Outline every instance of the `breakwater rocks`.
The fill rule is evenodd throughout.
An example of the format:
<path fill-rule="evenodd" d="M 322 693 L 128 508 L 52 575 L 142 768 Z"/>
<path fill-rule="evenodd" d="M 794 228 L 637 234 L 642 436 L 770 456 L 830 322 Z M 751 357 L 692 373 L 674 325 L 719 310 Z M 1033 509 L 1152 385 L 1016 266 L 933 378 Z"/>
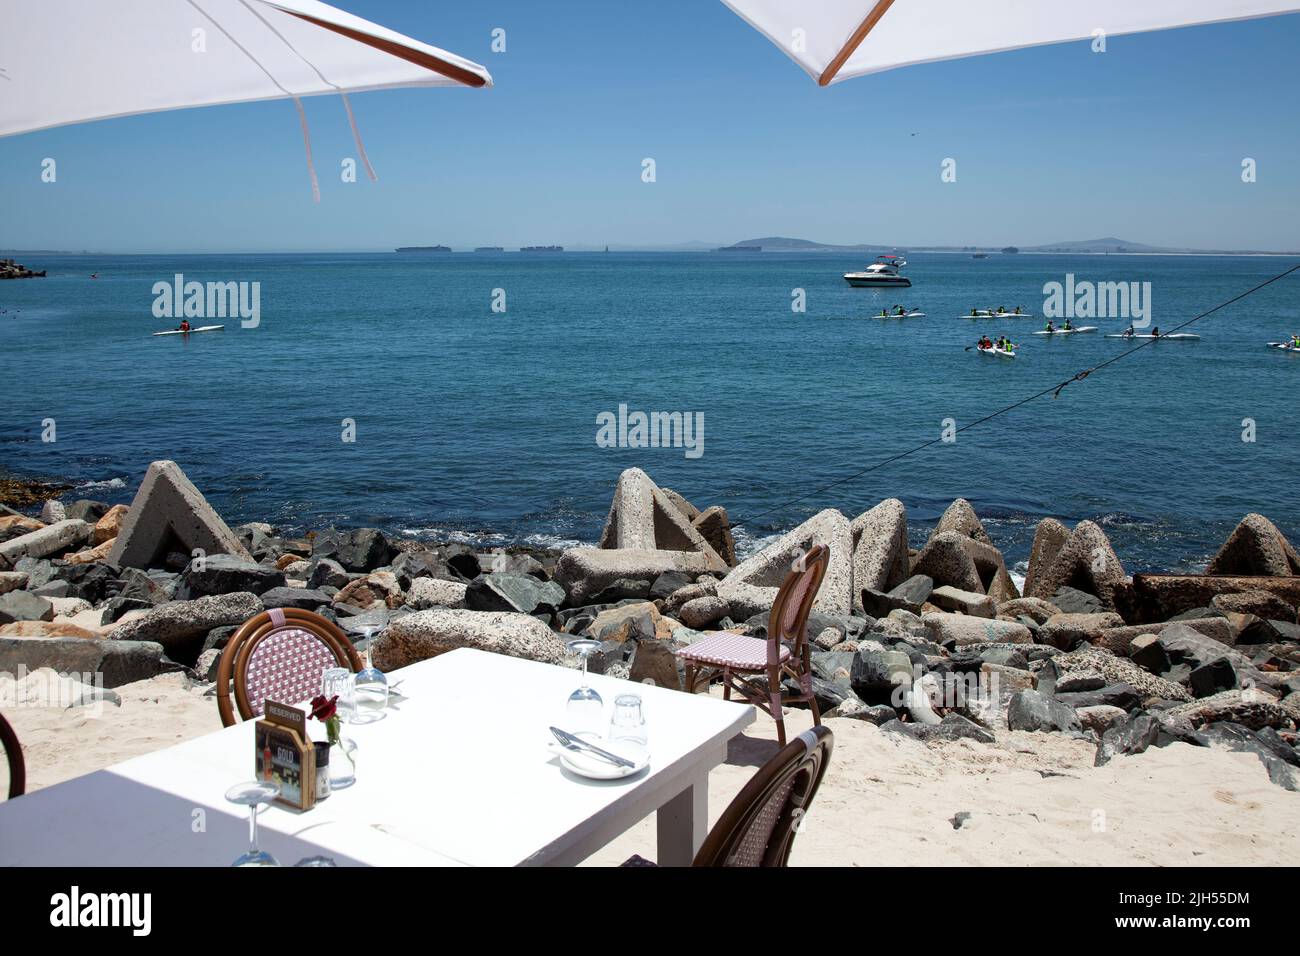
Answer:
<path fill-rule="evenodd" d="M 46 271 L 33 271 L 17 263 L 12 258 L 0 259 L 0 280 L 36 277 L 46 277 Z"/>
<path fill-rule="evenodd" d="M 814 692 L 824 715 L 874 722 L 886 731 L 935 743 L 961 738 L 989 743 L 1013 732 L 1068 734 L 1094 741 L 1098 763 L 1174 742 L 1254 753 L 1276 785 L 1300 790 L 1296 727 L 1300 716 L 1300 556 L 1264 515 L 1246 515 L 1202 575 L 1129 574 L 1097 523 L 1044 520 L 1038 526 L 1022 594 L 974 509 L 963 498 L 953 502 L 920 550 L 908 548 L 906 507 L 892 498 L 853 519 L 829 508 L 743 561 L 738 561 L 726 510 L 698 507 L 635 468 L 620 475 L 599 545 L 554 552 L 520 547 L 483 553 L 468 546 L 394 538 L 376 529 L 329 529 L 288 537 L 266 523 L 227 526 L 173 462 L 155 462 L 130 506 L 52 499 L 35 515 L 0 516 L 0 672 L 47 665 L 64 670 L 104 669 L 111 686 L 174 669 L 211 682 L 224 645 L 238 624 L 266 608 L 302 607 L 332 619 L 355 640 L 379 627 L 372 649 L 377 666 L 387 671 L 461 646 L 572 665 L 565 641 L 580 634 L 602 641 L 591 668 L 616 676 L 683 689 L 683 669 L 674 652 L 716 629 L 765 637 L 772 600 L 794 561 L 813 543 L 830 547 L 830 564 L 808 621 Z"/>

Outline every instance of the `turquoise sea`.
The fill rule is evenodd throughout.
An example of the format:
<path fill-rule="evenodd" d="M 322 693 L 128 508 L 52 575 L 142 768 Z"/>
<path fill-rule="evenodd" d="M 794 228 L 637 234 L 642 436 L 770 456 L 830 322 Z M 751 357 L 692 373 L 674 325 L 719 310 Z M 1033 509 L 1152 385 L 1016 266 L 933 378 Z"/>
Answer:
<path fill-rule="evenodd" d="M 1016 306 L 1041 316 L 1048 281 L 1150 282 L 1154 322 L 1165 330 L 1291 266 L 1285 258 L 911 254 L 909 290 L 851 289 L 840 277 L 866 261 L 836 254 L 582 253 L 517 253 L 146 256 L 18 256 L 48 278 L 0 283 L 0 338 L 6 375 L 0 426 L 0 468 L 15 474 L 72 480 L 79 496 L 127 501 L 150 460 L 175 458 L 230 523 L 259 519 L 294 528 L 360 524 L 483 543 L 595 541 L 619 470 L 636 465 L 701 505 L 724 504 L 747 548 L 827 506 L 853 516 L 889 495 L 907 502 L 917 539 L 954 496 L 970 498 L 1012 561 L 1026 557 L 1034 523 L 1045 515 L 1102 520 L 1131 571 L 1196 567 L 1245 512 L 1260 510 L 1300 541 L 1300 357 L 1263 346 L 1300 329 L 1300 273 L 1198 323 L 1199 342 L 1160 342 L 1065 389 L 861 477 L 818 490 L 940 434 L 947 418 L 962 426 L 1132 347 L 1101 334 L 1123 330 L 1124 319 L 1088 320 L 1100 333 L 1052 338 L 1031 335 L 1042 320 L 958 320 L 973 307 Z M 154 318 L 154 287 L 180 273 L 187 281 L 260 283 L 260 323 L 251 329 L 228 317 L 219 334 L 151 337 L 177 321 Z M 624 406 L 630 412 L 682 412 L 703 420 L 702 455 L 680 448 L 608 448 L 597 444 L 598 419 Z M 985 332 L 1007 332 L 1021 347 L 1015 361 L 964 350 Z M 924 319 L 889 321 L 867 317 L 897 303 L 924 309 Z M 797 289 L 805 290 L 806 313 L 791 311 Z"/>

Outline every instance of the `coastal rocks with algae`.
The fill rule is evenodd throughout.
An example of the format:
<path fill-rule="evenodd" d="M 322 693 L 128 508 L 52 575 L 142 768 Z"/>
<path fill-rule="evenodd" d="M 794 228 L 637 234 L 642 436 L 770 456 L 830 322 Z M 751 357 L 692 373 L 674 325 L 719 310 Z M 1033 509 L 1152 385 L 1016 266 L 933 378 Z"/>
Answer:
<path fill-rule="evenodd" d="M 813 543 L 830 548 L 829 567 L 808 619 L 814 694 L 824 714 L 868 721 L 934 746 L 990 746 L 1007 733 L 1028 747 L 1037 734 L 1072 734 L 1096 743 L 1098 763 L 1173 743 L 1255 752 L 1273 783 L 1293 788 L 1300 701 L 1300 572 L 1292 545 L 1265 516 L 1247 514 L 1202 575 L 1129 574 L 1099 525 L 1043 519 L 1036 531 L 1022 596 L 995 541 L 968 500 L 955 500 L 917 551 L 908 548 L 908 511 L 898 499 L 888 499 L 854 518 L 829 508 L 740 560 L 725 510 L 698 506 L 634 468 L 618 477 L 604 531 L 594 547 L 492 550 L 388 535 L 372 527 L 289 532 L 258 521 L 230 529 L 175 464 L 164 461 L 130 507 L 46 499 L 0 519 L 0 670 L 91 662 L 111 683 L 181 668 L 206 682 L 236 626 L 267 608 L 299 608 L 332 620 L 355 643 L 372 634 L 376 666 L 390 670 L 463 647 L 571 666 L 578 664 L 565 642 L 580 636 L 601 642 L 589 663 L 593 671 L 685 689 L 678 651 L 713 630 L 766 639 L 771 605 L 793 562 Z"/>

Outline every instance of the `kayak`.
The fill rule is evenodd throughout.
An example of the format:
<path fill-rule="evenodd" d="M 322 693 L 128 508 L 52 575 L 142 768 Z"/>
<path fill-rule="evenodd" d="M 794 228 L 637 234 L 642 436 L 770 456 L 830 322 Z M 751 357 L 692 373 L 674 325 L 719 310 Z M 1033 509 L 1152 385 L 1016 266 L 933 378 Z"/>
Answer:
<path fill-rule="evenodd" d="M 1080 327 L 1069 329 L 1057 329 L 1052 331 L 1042 330 L 1034 332 L 1033 334 L 1040 335 L 1061 335 L 1082 333 L 1093 332 L 1097 331 L 1097 327 Z"/>
<path fill-rule="evenodd" d="M 925 317 L 926 313 L 918 311 L 912 311 L 901 315 L 894 313 L 882 315 L 878 314 L 870 316 L 871 318 L 884 319 L 897 319 Z"/>
<path fill-rule="evenodd" d="M 1295 346 L 1288 343 L 1271 342 L 1267 343 L 1269 347 L 1281 350 L 1300 353 L 1300 347 Z"/>
<path fill-rule="evenodd" d="M 1104 337 L 1110 338 L 1123 339 L 1143 339 L 1148 340 L 1152 339 L 1167 340 L 1199 340 L 1200 336 L 1196 334 L 1180 333 L 1164 334 L 1157 336 L 1150 334 L 1121 334 L 1108 334 Z"/>
<path fill-rule="evenodd" d="M 169 330 L 152 333 L 155 336 L 180 335 L 185 335 L 203 332 L 215 331 L 224 329 L 224 325 L 203 326 L 186 330 Z"/>
<path fill-rule="evenodd" d="M 958 316 L 956 318 L 971 320 L 996 318 L 1038 318 L 1028 313 L 1021 313 L 1007 312 L 1001 313 L 981 311 L 975 314 L 966 314 Z"/>
<path fill-rule="evenodd" d="M 985 348 L 977 346 L 977 350 L 983 354 L 987 354 L 1005 358 L 1016 358 L 1016 351 L 1007 351 L 995 348 Z"/>

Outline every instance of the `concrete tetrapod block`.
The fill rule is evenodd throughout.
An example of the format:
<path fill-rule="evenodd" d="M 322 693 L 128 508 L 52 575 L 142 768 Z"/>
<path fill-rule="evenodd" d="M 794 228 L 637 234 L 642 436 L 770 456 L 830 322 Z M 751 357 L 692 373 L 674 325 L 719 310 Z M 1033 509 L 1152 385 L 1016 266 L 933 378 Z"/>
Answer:
<path fill-rule="evenodd" d="M 828 615 L 849 615 L 852 607 L 852 539 L 849 520 L 836 509 L 825 509 L 737 566 L 718 584 L 718 595 L 728 601 L 733 620 L 742 620 L 769 610 L 781 585 L 790 571 L 793 561 L 815 544 L 824 544 L 830 549 L 829 564 L 813 607 L 814 611 Z"/>
<path fill-rule="evenodd" d="M 987 544 L 992 544 L 992 540 L 986 531 L 969 501 L 963 498 L 958 498 L 953 501 L 941 517 L 931 536 L 950 531 L 954 531 L 972 539 Z"/>
<path fill-rule="evenodd" d="M 693 579 L 712 570 L 707 557 L 701 553 L 657 550 L 575 548 L 564 551 L 557 563 L 552 579 L 565 589 L 570 607 L 582 606 L 618 580 L 653 580 L 667 572 L 679 572 Z"/>
<path fill-rule="evenodd" d="M 1036 527 L 1025 580 L 1024 593 L 1028 596 L 1035 594 L 1035 582 L 1055 560 L 1071 534 L 1069 529 L 1057 519 L 1048 517 L 1041 520 Z"/>
<path fill-rule="evenodd" d="M 862 590 L 867 589 L 886 593 L 909 578 L 909 561 L 907 537 L 907 511 L 902 501 L 893 497 L 881 502 L 852 521 L 850 527 L 852 554 L 852 592 L 854 611 L 863 611 Z"/>
<path fill-rule="evenodd" d="M 127 514 L 109 557 L 110 562 L 125 567 L 146 568 L 159 565 L 168 553 L 175 551 L 191 554 L 197 548 L 208 554 L 229 554 L 253 560 L 239 540 L 174 461 L 161 460 L 150 465 Z"/>
<path fill-rule="evenodd" d="M 93 525 L 79 519 L 66 519 L 13 538 L 0 545 L 0 570 L 10 569 L 23 557 L 41 558 L 70 550 L 89 540 L 93 532 Z"/>
<path fill-rule="evenodd" d="M 705 554 L 712 572 L 725 573 L 729 566 L 672 500 L 640 468 L 629 468 L 620 474 L 599 544 L 602 549 L 691 551 Z"/>
<path fill-rule="evenodd" d="M 1269 519 L 1257 513 L 1250 513 L 1244 517 L 1206 568 L 1205 574 L 1227 576 L 1277 576 L 1300 575 L 1300 557 L 1287 539 Z"/>
<path fill-rule="evenodd" d="M 1034 593 L 1025 595 L 1050 600 L 1061 587 L 1072 587 L 1097 597 L 1106 610 L 1116 610 L 1115 591 L 1126 582 L 1126 573 L 1120 560 L 1102 529 L 1092 521 L 1082 521 L 1074 529 L 1049 567 L 1034 580 Z"/>

